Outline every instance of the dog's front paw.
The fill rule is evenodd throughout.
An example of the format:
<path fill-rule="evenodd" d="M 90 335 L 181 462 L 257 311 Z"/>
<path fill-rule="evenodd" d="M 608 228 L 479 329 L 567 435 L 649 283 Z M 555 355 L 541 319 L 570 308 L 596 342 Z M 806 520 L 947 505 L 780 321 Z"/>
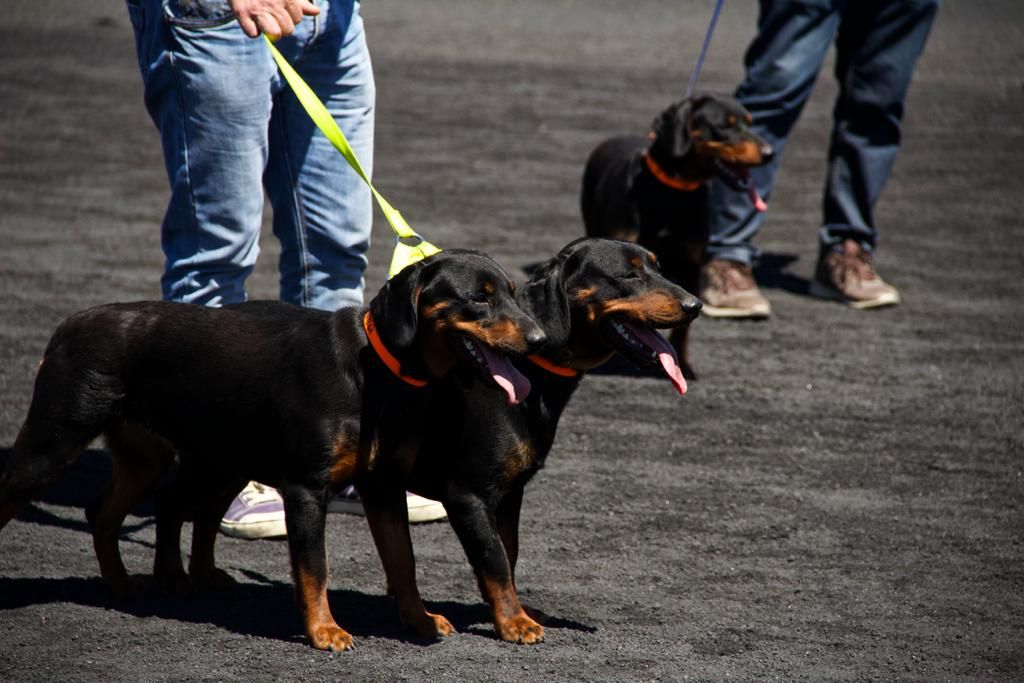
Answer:
<path fill-rule="evenodd" d="M 503 619 L 495 625 L 499 636 L 506 641 L 527 644 L 541 643 L 544 639 L 544 630 L 542 626 L 524 613 L 520 613 L 510 618 Z"/>
<path fill-rule="evenodd" d="M 354 641 L 351 635 L 335 623 L 318 625 L 309 629 L 309 635 L 312 646 L 317 649 L 334 651 L 338 652 L 348 650 L 354 648 Z"/>
<path fill-rule="evenodd" d="M 403 619 L 404 624 L 419 637 L 430 639 L 439 639 L 450 635 L 456 631 L 451 623 L 442 615 L 425 612 L 415 618 Z"/>

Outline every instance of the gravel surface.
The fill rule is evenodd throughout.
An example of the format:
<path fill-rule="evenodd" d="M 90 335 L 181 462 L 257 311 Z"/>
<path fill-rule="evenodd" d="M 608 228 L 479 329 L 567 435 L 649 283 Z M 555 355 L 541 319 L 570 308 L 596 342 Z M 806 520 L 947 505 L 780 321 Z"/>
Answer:
<path fill-rule="evenodd" d="M 564 417 L 548 466 L 526 490 L 518 582 L 525 601 L 551 614 L 543 645 L 517 646 L 497 641 L 460 546 L 446 523 L 414 527 L 419 582 L 429 608 L 447 615 L 459 632 L 441 642 L 420 642 L 402 631 L 364 520 L 333 514 L 328 522 L 332 610 L 359 643 L 355 651 L 330 655 L 307 647 L 293 602 L 285 543 L 220 538 L 218 560 L 241 584 L 229 593 L 178 600 L 156 595 L 128 604 L 112 601 L 100 579 L 82 508 L 101 490 L 110 468 L 101 443 L 94 444 L 65 479 L 0 533 L 0 680 L 372 680 L 786 680 L 1024 680 L 1024 357 L 1022 351 L 1024 80 L 1024 6 L 1017 0 L 945 0 L 909 97 L 904 149 L 877 213 L 882 236 L 878 270 L 902 290 L 903 306 L 861 313 L 806 296 L 813 260 L 834 81 L 826 69 L 790 143 L 761 245 L 767 251 L 758 271 L 776 315 L 764 324 L 699 320 L 692 329 L 692 358 L 701 377 L 680 400 L 665 381 L 612 372 L 588 376 Z M 483 249 L 515 272 L 545 258 L 583 232 L 576 199 L 583 162 L 593 145 L 611 134 L 639 132 L 685 87 L 713 2 L 528 0 L 517 2 L 368 0 L 364 8 L 379 92 L 376 176 L 380 189 L 427 238 L 441 246 Z M 27 409 L 36 364 L 53 328 L 70 313 L 98 303 L 157 298 L 161 259 L 158 228 L 167 194 L 157 135 L 144 111 L 130 25 L 118 0 L 6 0 L 0 32 L 0 459 L 5 459 Z M 740 60 L 756 19 L 755 2 L 737 0 L 726 5 L 699 87 L 728 93 L 740 77 Z M 121 548 L 131 572 L 149 573 L 155 540 L 151 501 L 128 518 Z M 255 299 L 277 296 L 276 245 L 268 230 L 250 292 Z M 382 284 L 392 240 L 380 218 L 368 276 L 370 292 Z"/>

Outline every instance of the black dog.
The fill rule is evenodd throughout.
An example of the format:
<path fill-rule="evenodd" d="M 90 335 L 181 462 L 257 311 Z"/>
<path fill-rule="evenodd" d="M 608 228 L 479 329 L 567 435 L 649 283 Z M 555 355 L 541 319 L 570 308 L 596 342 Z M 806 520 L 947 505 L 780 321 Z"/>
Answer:
<path fill-rule="evenodd" d="M 772 156 L 772 148 L 748 128 L 752 117 L 738 102 L 727 98 L 703 96 L 673 104 L 655 120 L 648 139 L 635 136 L 616 137 L 602 142 L 588 158 L 582 181 L 581 205 L 586 235 L 634 241 L 656 253 L 665 275 L 691 292 L 699 292 L 699 272 L 705 257 L 708 240 L 707 182 L 717 178 L 735 190 L 747 190 L 759 211 L 765 207 L 749 178 L 749 168 L 768 162 Z M 694 377 L 688 358 L 685 327 L 673 333 L 671 340 L 678 353 L 686 377 Z"/>
<path fill-rule="evenodd" d="M 482 596 L 489 603 L 496 631 L 503 640 L 526 643 L 543 641 L 543 629 L 521 606 L 515 590 L 514 573 L 518 552 L 518 529 L 524 486 L 546 461 L 561 414 L 587 370 L 603 364 L 617 351 L 643 367 L 660 368 L 680 394 L 687 389 L 672 348 L 655 329 L 685 325 L 697 315 L 701 305 L 697 299 L 659 274 L 653 254 L 637 246 L 619 241 L 584 238 L 570 244 L 541 267 L 517 294 L 518 304 L 538 322 L 546 337 L 539 354 L 515 362 L 533 387 L 527 400 L 512 406 L 473 377 L 450 376 L 437 384 L 438 400 L 433 403 L 427 419 L 435 427 L 424 434 L 407 486 L 413 491 L 442 501 L 477 577 Z M 380 549 L 392 594 L 413 608 L 420 603 L 413 573 L 412 552 L 407 533 L 391 535 L 392 547 Z"/>
<path fill-rule="evenodd" d="M 347 308 L 331 314 L 279 304 L 265 306 L 258 314 L 163 302 L 103 305 L 70 317 L 54 333 L 39 369 L 30 410 L 0 483 L 0 528 L 43 487 L 57 479 L 95 437 L 104 433 L 113 456 L 113 480 L 88 513 L 102 577 L 118 595 L 132 594 L 137 588 L 122 565 L 117 535 L 127 511 L 151 489 L 178 453 L 179 475 L 158 502 L 156 580 L 173 584 L 185 579 L 178 543 L 182 519 L 195 519 L 190 578 L 199 584 L 226 579 L 213 564 L 213 545 L 219 521 L 231 499 L 250 478 L 278 488 L 283 494 L 293 577 L 305 630 L 315 648 L 342 650 L 352 646 L 352 638 L 334 622 L 327 601 L 327 569 L 324 539 L 326 505 L 330 492 L 353 481 L 368 492 L 364 500 L 375 536 L 407 532 L 402 479 L 413 463 L 433 393 L 432 382 L 458 366 L 474 372 L 503 402 L 521 400 L 530 386 L 502 354 L 524 353 L 544 337 L 539 328 L 515 303 L 510 279 L 493 261 L 480 254 L 452 250 L 425 259 L 394 276 L 367 308 Z M 448 623 L 420 607 L 402 614 L 416 631 L 433 633 Z"/>

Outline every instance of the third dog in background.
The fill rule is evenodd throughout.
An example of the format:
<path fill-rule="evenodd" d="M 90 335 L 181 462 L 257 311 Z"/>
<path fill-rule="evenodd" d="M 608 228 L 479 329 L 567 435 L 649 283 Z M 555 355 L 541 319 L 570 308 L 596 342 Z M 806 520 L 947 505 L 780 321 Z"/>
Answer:
<path fill-rule="evenodd" d="M 719 179 L 733 189 L 747 191 L 753 204 L 761 211 L 766 207 L 750 181 L 750 168 L 769 162 L 773 153 L 771 146 L 750 130 L 751 115 L 732 98 L 701 95 L 671 105 L 655 119 L 649 137 L 631 136 L 614 137 L 599 144 L 587 161 L 582 181 L 581 206 L 587 235 L 637 242 L 655 253 L 665 274 L 690 292 L 699 292 L 699 274 L 708 241 L 708 181 Z M 686 328 L 681 328 L 671 335 L 686 376 L 694 377 L 687 355 Z"/>

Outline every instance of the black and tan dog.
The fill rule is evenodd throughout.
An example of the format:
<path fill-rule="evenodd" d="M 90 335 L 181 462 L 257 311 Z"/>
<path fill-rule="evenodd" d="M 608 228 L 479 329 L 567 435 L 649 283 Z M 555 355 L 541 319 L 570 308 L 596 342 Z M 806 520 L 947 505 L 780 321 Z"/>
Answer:
<path fill-rule="evenodd" d="M 749 168 L 768 162 L 774 153 L 769 145 L 750 130 L 751 115 L 733 99 L 701 95 L 672 105 L 654 121 L 649 137 L 626 136 L 607 139 L 593 151 L 586 164 L 582 182 L 581 205 L 586 235 L 634 241 L 656 253 L 665 275 L 691 292 L 699 293 L 699 271 L 705 257 L 708 240 L 707 182 L 718 179 L 736 190 L 746 190 L 759 211 L 766 208 L 749 178 Z M 695 376 L 689 363 L 685 327 L 671 336 L 687 377 Z"/>
<path fill-rule="evenodd" d="M 522 400 L 530 385 L 503 354 L 523 354 L 544 337 L 537 325 L 515 304 L 511 280 L 491 259 L 477 253 L 451 250 L 411 265 L 390 280 L 367 308 L 346 308 L 332 314 L 279 304 L 250 304 L 257 313 L 162 302 L 103 305 L 70 317 L 54 333 L 39 369 L 30 409 L 0 483 L 0 528 L 44 487 L 57 479 L 96 436 L 105 435 L 113 457 L 113 480 L 88 513 L 102 576 L 117 595 L 131 594 L 138 588 L 119 557 L 118 533 L 127 511 L 151 489 L 178 453 L 179 475 L 158 500 L 156 580 L 164 584 L 186 581 L 178 543 L 182 519 L 195 519 L 189 578 L 199 584 L 226 580 L 212 560 L 219 519 L 233 497 L 250 478 L 278 488 L 283 494 L 293 577 L 304 626 L 314 648 L 342 650 L 352 646 L 352 639 L 333 619 L 327 601 L 327 568 L 324 539 L 326 505 L 330 492 L 354 480 L 362 491 L 375 538 L 408 532 L 402 479 L 412 467 L 433 394 L 432 382 L 458 367 L 473 374 L 505 403 Z M 402 616 L 417 632 L 433 634 L 448 622 L 406 603 Z"/>
<path fill-rule="evenodd" d="M 689 324 L 702 306 L 697 299 L 659 274 L 654 255 L 637 245 L 611 240 L 584 238 L 567 245 L 558 255 L 541 266 L 517 293 L 517 302 L 541 326 L 546 338 L 539 353 L 514 362 L 532 384 L 527 400 L 513 406 L 473 377 L 450 376 L 437 385 L 438 397 L 427 417 L 433 428 L 425 432 L 407 486 L 413 491 L 442 501 L 477 577 L 480 590 L 490 606 L 496 631 L 503 640 L 532 644 L 543 640 L 543 627 L 523 609 L 516 594 L 514 574 L 518 553 L 518 530 L 524 486 L 543 465 L 552 445 L 560 416 L 587 370 L 598 367 L 618 351 L 639 366 L 659 368 L 680 394 L 687 387 L 671 345 L 655 330 Z M 391 592 L 414 607 L 420 602 L 411 569 L 412 552 L 407 533 L 392 535 L 382 554 Z"/>

